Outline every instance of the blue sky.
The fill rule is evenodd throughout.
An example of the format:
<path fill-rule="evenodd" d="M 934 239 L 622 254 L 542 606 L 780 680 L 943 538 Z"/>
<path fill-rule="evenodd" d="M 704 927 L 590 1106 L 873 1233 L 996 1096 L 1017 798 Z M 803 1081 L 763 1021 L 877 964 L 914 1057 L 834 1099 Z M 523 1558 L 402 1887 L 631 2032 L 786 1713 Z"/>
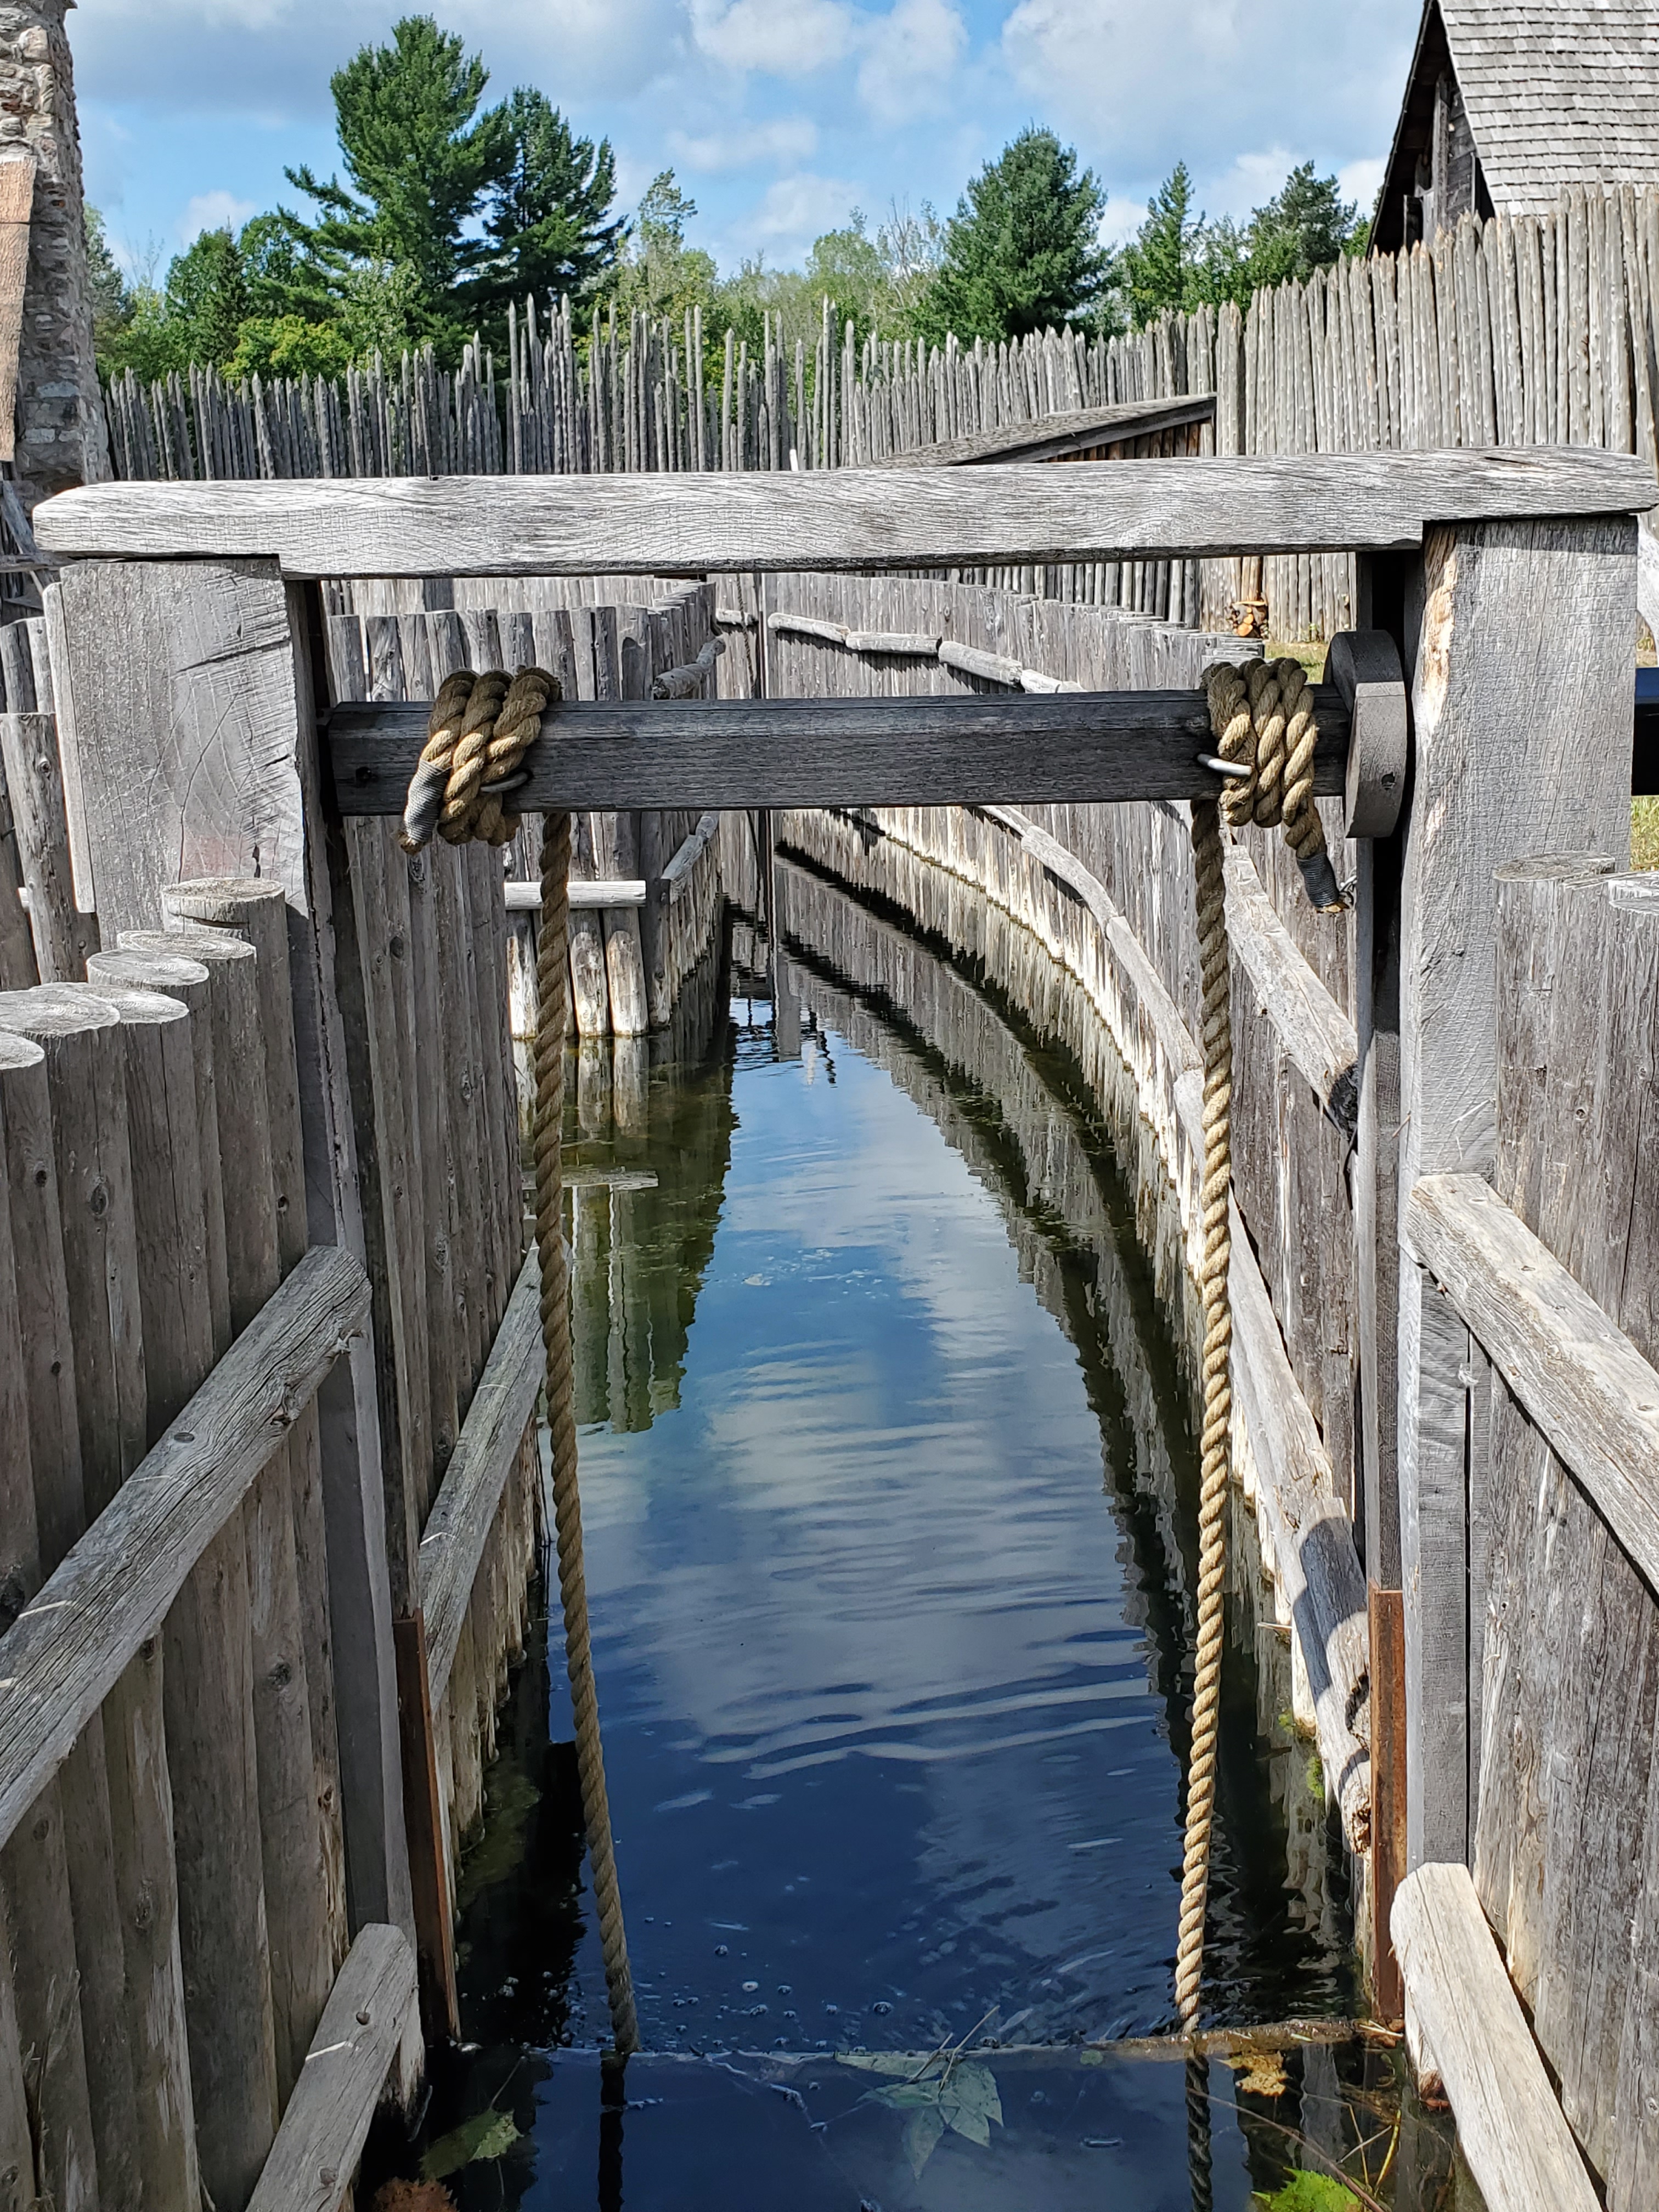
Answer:
<path fill-rule="evenodd" d="M 727 268 L 748 255 L 787 266 L 858 206 L 877 222 L 894 201 L 952 209 L 967 178 L 1027 121 L 1050 125 L 1075 144 L 1110 194 L 1104 233 L 1115 239 L 1134 228 L 1149 193 L 1179 158 L 1188 161 L 1209 213 L 1243 213 L 1273 191 L 1293 162 L 1310 156 L 1369 201 L 1387 149 L 1419 11 L 1413 0 L 441 0 L 433 12 L 484 55 L 495 98 L 520 82 L 539 84 L 586 135 L 609 135 L 618 152 L 621 199 L 630 206 L 657 169 L 672 165 L 701 210 L 690 234 Z M 167 259 L 205 224 L 240 219 L 284 195 L 283 164 L 336 167 L 328 76 L 363 41 L 384 38 L 398 9 L 387 0 L 83 0 L 70 16 L 88 191 L 128 263 Z"/>

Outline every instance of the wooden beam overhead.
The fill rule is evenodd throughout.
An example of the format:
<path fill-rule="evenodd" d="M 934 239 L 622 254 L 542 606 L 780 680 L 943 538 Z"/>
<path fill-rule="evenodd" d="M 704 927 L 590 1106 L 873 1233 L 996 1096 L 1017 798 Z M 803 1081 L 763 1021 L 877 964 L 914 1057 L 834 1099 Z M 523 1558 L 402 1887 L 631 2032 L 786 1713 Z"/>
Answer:
<path fill-rule="evenodd" d="M 1430 523 L 1632 514 L 1654 503 L 1653 469 L 1638 459 L 1585 449 L 1501 449 L 1134 461 L 1093 470 L 1021 462 L 994 469 L 824 471 L 799 473 L 670 474 L 98 483 L 46 501 L 33 518 L 39 544 L 55 555 L 141 560 L 198 557 L 274 558 L 288 577 L 707 573 L 710 571 L 881 570 L 919 566 L 1417 548 Z"/>
<path fill-rule="evenodd" d="M 1024 803 L 1176 799 L 1216 794 L 1222 780 L 1198 760 L 1213 744 L 1203 695 L 1193 690 L 1108 693 L 699 702 L 575 701 L 561 705 L 526 761 L 528 781 L 513 796 L 523 811 L 988 804 L 1016 795 Z M 327 724 L 337 803 L 343 815 L 399 815 L 427 732 L 428 705 L 387 702 L 337 706 Z M 1349 722 L 1337 692 L 1321 686 L 1314 691 L 1320 728 L 1314 789 L 1328 796 L 1343 791 Z"/>

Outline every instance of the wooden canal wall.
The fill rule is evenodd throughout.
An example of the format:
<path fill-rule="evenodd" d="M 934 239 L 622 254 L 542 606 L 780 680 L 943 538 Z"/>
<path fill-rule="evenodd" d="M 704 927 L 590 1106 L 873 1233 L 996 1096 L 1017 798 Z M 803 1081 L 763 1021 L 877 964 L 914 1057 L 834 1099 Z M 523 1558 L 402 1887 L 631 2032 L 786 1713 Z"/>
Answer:
<path fill-rule="evenodd" d="M 1458 1426 L 1426 1495 L 1405 1623 L 1423 1703 L 1411 1745 L 1430 1765 L 1408 1801 L 1376 1796 L 1369 1753 L 1402 1728 L 1403 1681 L 1373 1680 L 1363 1557 L 1375 1584 L 1386 1529 L 1358 1477 L 1366 1450 L 1359 1371 L 1363 1249 L 1351 1191 L 1359 1115 L 1354 919 L 1312 914 L 1275 842 L 1247 831 L 1227 860 L 1237 1060 L 1234 1094 L 1236 1455 L 1280 1613 L 1292 1630 L 1298 1711 L 1316 1723 L 1328 1786 L 1368 1881 L 1425 1858 L 1463 1860 L 1507 1964 L 1579 2145 L 1618 2212 L 1650 2203 L 1659 2173 L 1659 1987 L 1646 1964 L 1659 1910 L 1659 1773 L 1652 1753 L 1659 1676 L 1659 1566 L 1653 1270 L 1659 1199 L 1643 1136 L 1659 1083 L 1659 898 L 1652 878 L 1613 873 L 1616 859 L 1506 862 L 1497 877 L 1496 1132 L 1492 1176 L 1426 1176 L 1403 1211 L 1401 1245 L 1431 1286 L 1431 1360 L 1451 1383 Z M 1146 1237 L 1165 1295 L 1194 1260 L 1197 1132 L 1195 946 L 1184 808 L 883 809 L 780 816 L 779 838 L 843 882 L 889 901 L 973 959 L 1036 1025 L 1067 1043 L 1120 1127 L 1127 1066 L 1142 1185 L 1168 1182 L 1183 1234 Z M 922 582 L 780 578 L 768 642 L 778 690 L 1006 687 L 1023 667 L 1096 685 L 1120 680 L 1130 650 L 1169 683 L 1230 643 L 1176 632 L 1152 641 L 1117 617 Z M 996 672 L 859 649 L 866 631 L 946 635 L 1018 665 Z M 954 1035 L 945 1001 L 896 978 L 890 953 L 879 978 L 929 1036 Z M 1430 1498 L 1468 1567 L 1448 1577 L 1423 1550 Z M 1386 1926 L 1359 1914 L 1387 2007 Z M 1417 1942 L 1411 1972 L 1431 1977 L 1453 1949 Z M 1443 1984 L 1419 1984 L 1424 2018 L 1455 2012 Z M 1352 879 L 1363 855 L 1349 846 L 1338 867 Z M 1419 2024 L 1423 2063 L 1441 2063 Z M 1336 851 L 1340 811 L 1325 802 Z"/>
<path fill-rule="evenodd" d="M 106 398 L 115 472 L 135 478 L 848 467 L 875 465 L 906 452 L 1075 410 L 1197 395 L 1214 398 L 1199 450 L 1226 455 L 1560 444 L 1601 446 L 1659 463 L 1659 194 L 1626 187 L 1605 192 L 1574 188 L 1547 215 L 1464 219 L 1430 245 L 1339 263 L 1232 306 L 1164 316 L 1139 333 L 1094 340 L 1068 330 L 988 346 L 864 341 L 825 322 L 814 347 L 788 351 L 769 327 L 761 350 L 731 344 L 711 374 L 700 316 L 659 325 L 641 315 L 580 343 L 567 302 L 549 319 L 532 303 L 514 321 L 505 360 L 471 347 L 453 375 L 425 356 L 368 366 L 342 381 L 228 385 L 210 368 L 143 388 L 129 374 Z M 1208 562 L 1057 563 L 979 572 L 966 580 L 1221 628 L 1233 605 L 1264 602 L 1273 635 L 1301 639 L 1355 626 L 1356 568 L 1348 554 L 1284 554 Z"/>

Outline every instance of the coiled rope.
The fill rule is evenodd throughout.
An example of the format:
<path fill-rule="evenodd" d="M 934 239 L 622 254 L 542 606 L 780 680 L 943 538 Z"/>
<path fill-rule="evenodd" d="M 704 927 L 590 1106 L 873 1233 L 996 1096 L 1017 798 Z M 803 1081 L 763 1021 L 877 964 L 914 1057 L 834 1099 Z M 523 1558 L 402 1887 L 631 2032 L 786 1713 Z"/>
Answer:
<path fill-rule="evenodd" d="M 566 811 L 545 815 L 541 855 L 541 905 L 537 942 L 538 1006 L 533 1048 L 536 1096 L 533 1139 L 536 1232 L 557 1563 L 581 1793 L 616 2053 L 624 2058 L 639 2048 L 638 2027 L 611 1824 L 586 1591 L 574 1401 L 568 1277 L 562 1216 L 561 1133 L 563 1101 L 571 816 Z M 556 679 L 538 669 L 520 669 L 511 680 L 501 672 L 459 672 L 446 679 L 431 709 L 427 742 L 410 787 L 400 838 L 406 850 L 419 850 L 435 833 L 453 844 L 476 838 L 500 846 L 518 831 L 519 818 L 501 804 L 507 790 L 524 781 L 519 769 L 548 706 L 561 696 Z"/>
<path fill-rule="evenodd" d="M 1314 905 L 1327 911 L 1342 904 L 1313 795 L 1314 720 L 1305 673 L 1296 661 L 1283 659 L 1238 667 L 1223 662 L 1206 671 L 1205 687 L 1218 756 L 1230 775 L 1223 799 L 1194 800 L 1190 807 L 1200 957 L 1203 1081 L 1200 1293 L 1203 1325 L 1198 1620 L 1176 1982 L 1179 2014 L 1190 2024 L 1198 2014 L 1214 1813 L 1226 1559 L 1225 1524 L 1231 1422 L 1230 1267 L 1231 1103 L 1233 1073 L 1222 821 L 1283 826 Z"/>

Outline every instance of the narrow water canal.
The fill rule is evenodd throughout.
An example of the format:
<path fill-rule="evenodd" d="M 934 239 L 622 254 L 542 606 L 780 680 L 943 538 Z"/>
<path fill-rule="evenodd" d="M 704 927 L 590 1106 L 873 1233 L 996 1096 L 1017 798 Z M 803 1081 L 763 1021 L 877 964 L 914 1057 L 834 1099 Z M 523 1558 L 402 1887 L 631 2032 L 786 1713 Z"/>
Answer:
<path fill-rule="evenodd" d="M 1082 2047 L 1170 2030 L 1198 1477 L 1188 1384 L 1136 1233 L 1136 1201 L 1073 1068 L 957 959 L 795 867 L 781 921 L 781 962 L 739 921 L 701 1024 L 688 1012 L 666 1056 L 629 1084 L 591 1057 L 570 1098 L 574 1324 L 586 1561 L 610 1786 L 644 2045 L 620 2110 L 601 2106 L 605 1988 L 584 1868 L 560 1638 L 543 1620 L 514 1688 L 460 1889 L 463 2013 L 472 2043 L 439 2071 L 421 2148 L 457 2203 L 652 2212 L 1240 2206 L 1291 2185 L 1293 2212 L 1377 2201 L 1412 2212 L 1459 2203 L 1443 2130 L 1398 2100 L 1394 2057 L 1374 2042 L 1310 2042 L 1194 2080 L 1181 2063 Z M 1361 2008 L 1341 1870 L 1288 1706 L 1288 1665 L 1238 1572 L 1205 2008 L 1217 2024 L 1346 2018 Z M 1340 2197 L 1291 2179 L 1337 2161 L 1372 2196 Z"/>

